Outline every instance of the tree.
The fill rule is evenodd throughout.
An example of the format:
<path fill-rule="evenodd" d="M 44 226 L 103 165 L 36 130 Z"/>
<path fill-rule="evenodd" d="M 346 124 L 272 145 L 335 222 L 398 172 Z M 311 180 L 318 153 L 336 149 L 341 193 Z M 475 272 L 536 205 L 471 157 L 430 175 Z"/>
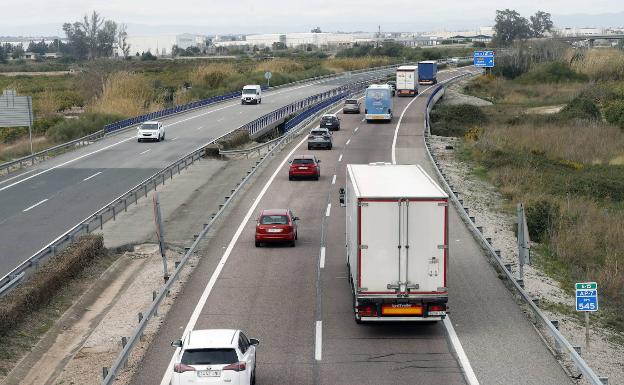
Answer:
<path fill-rule="evenodd" d="M 13 50 L 11 56 L 14 59 L 20 59 L 23 55 L 25 53 L 23 47 L 21 43 L 17 45 L 16 45 Z"/>
<path fill-rule="evenodd" d="M 96 57 L 110 57 L 114 55 L 114 50 L 117 39 L 117 24 L 110 20 L 105 20 L 102 28 L 97 31 L 96 42 Z"/>
<path fill-rule="evenodd" d="M 520 15 L 517 11 L 508 9 L 502 10 L 504 11 L 498 10 L 496 12 L 495 24 L 494 29 L 495 33 L 494 40 L 500 46 L 509 46 L 514 40 L 521 39 L 526 39 L 531 37 L 532 33 L 530 25 L 528 20 Z"/>
<path fill-rule="evenodd" d="M 80 22 L 76 22 L 72 24 L 68 23 L 63 24 L 63 29 L 66 35 L 68 42 L 65 48 L 65 51 L 60 51 L 63 53 L 71 56 L 79 60 L 83 60 L 87 58 L 89 50 L 87 41 L 87 37 L 85 33 L 82 28 L 82 24 Z"/>
<path fill-rule="evenodd" d="M 6 46 L 0 45 L 0 63 L 6 63 L 7 59 L 7 51 L 5 47 Z"/>
<path fill-rule="evenodd" d="M 97 57 L 98 49 L 98 33 L 104 22 L 104 21 L 96 11 L 93 12 L 90 18 L 86 15 L 83 17 L 83 21 L 81 24 L 82 29 L 84 32 L 86 38 L 86 42 L 88 49 L 88 58 L 93 59 Z"/>
<path fill-rule="evenodd" d="M 543 37 L 545 32 L 551 32 L 553 25 L 551 18 L 551 14 L 543 11 L 538 11 L 534 16 L 530 16 L 530 25 L 533 38 L 534 37 Z"/>
<path fill-rule="evenodd" d="M 121 51 L 124 58 L 128 58 L 129 57 L 129 53 L 131 46 L 127 41 L 128 34 L 127 33 L 127 25 L 125 24 L 120 24 L 118 33 L 117 42 L 118 47 Z"/>
<path fill-rule="evenodd" d="M 272 49 L 275 50 L 283 50 L 287 49 L 287 47 L 285 43 L 281 42 L 275 42 L 273 43 L 272 44 Z"/>
<path fill-rule="evenodd" d="M 312 29 L 311 32 L 312 33 L 322 33 L 322 29 L 321 31 L 320 27 L 316 26 L 318 27 Z"/>
<path fill-rule="evenodd" d="M 32 52 L 41 55 L 43 55 L 48 52 L 48 49 L 47 45 L 44 40 L 39 41 L 41 42 L 37 42 L 31 41 L 27 49 L 28 52 Z"/>

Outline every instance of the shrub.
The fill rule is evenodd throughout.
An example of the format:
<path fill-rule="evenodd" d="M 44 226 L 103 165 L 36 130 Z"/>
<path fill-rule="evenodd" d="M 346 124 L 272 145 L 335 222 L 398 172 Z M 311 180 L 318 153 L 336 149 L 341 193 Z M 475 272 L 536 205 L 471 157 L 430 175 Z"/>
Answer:
<path fill-rule="evenodd" d="M 604 112 L 606 120 L 610 123 L 619 127 L 624 128 L 624 100 L 617 100 L 608 103 L 605 107 Z"/>
<path fill-rule="evenodd" d="M 576 81 L 587 81 L 587 76 L 578 73 L 573 70 L 572 69 L 569 64 L 561 61 L 554 61 L 556 62 L 545 63 L 534 65 L 529 71 L 518 78 L 518 81 L 525 84 L 533 84 L 554 83 Z"/>
<path fill-rule="evenodd" d="M 527 204 L 525 213 L 530 237 L 534 242 L 541 242 L 547 239 L 551 233 L 559 216 L 559 208 L 557 204 L 547 200 L 539 200 Z"/>
<path fill-rule="evenodd" d="M 119 115 L 96 113 L 85 113 L 78 119 L 66 120 L 58 123 L 51 127 L 46 134 L 48 138 L 56 142 L 65 142 L 87 135 L 102 129 L 107 124 L 122 120 L 124 116 Z"/>
<path fill-rule="evenodd" d="M 432 133 L 436 135 L 449 136 L 464 136 L 467 130 L 473 126 L 482 124 L 488 121 L 488 117 L 479 107 L 468 104 L 451 105 L 439 104 L 433 109 L 430 116 L 432 128 Z"/>
<path fill-rule="evenodd" d="M 591 99 L 584 97 L 576 97 L 561 110 L 560 114 L 566 118 L 575 119 L 600 120 L 601 116 L 600 111 L 596 105 Z"/>
<path fill-rule="evenodd" d="M 26 316 L 48 303 L 59 290 L 66 285 L 68 281 L 74 277 L 94 260 L 107 255 L 103 243 L 103 236 L 87 235 L 79 238 L 66 249 L 41 267 L 36 273 L 0 299 L 0 335 L 4 335 L 24 320 Z"/>
<path fill-rule="evenodd" d="M 0 142 L 8 144 L 12 143 L 21 138 L 28 135 L 28 127 L 10 127 L 6 128 L 0 129 Z"/>

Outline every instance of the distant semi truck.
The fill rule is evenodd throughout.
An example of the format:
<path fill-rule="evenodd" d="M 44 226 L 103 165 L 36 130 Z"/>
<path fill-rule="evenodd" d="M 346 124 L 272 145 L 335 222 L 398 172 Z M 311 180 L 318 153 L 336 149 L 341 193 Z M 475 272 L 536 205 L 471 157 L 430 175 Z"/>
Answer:
<path fill-rule="evenodd" d="M 424 85 L 437 84 L 437 61 L 422 61 L 418 63 L 418 83 Z"/>
<path fill-rule="evenodd" d="M 354 313 L 356 322 L 392 321 L 440 321 L 446 316 L 448 296 L 447 281 L 448 253 L 448 196 L 419 165 L 393 165 L 386 163 L 365 165 L 347 164 L 346 187 L 341 192 L 341 200 L 346 207 L 346 243 L 348 271 L 353 294 Z"/>
<path fill-rule="evenodd" d="M 410 65 L 408 66 L 398 66 L 396 73 L 396 94 L 399 96 L 414 96 L 418 94 L 417 71 L 417 66 Z"/>
<path fill-rule="evenodd" d="M 393 106 L 392 89 L 390 85 L 384 84 L 383 85 L 373 84 L 368 87 L 365 92 L 365 118 L 367 122 L 378 121 L 391 121 L 393 117 L 393 113 L 392 110 Z"/>

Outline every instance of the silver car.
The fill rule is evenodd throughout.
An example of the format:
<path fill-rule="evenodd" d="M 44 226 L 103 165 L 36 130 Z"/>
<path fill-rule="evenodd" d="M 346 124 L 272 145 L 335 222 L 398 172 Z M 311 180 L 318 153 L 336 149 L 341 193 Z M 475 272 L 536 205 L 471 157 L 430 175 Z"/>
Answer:
<path fill-rule="evenodd" d="M 359 114 L 361 111 L 361 107 L 360 103 L 358 99 L 346 99 L 343 108 L 343 113 L 355 113 Z"/>
<path fill-rule="evenodd" d="M 315 148 L 324 148 L 330 150 L 332 149 L 332 136 L 329 130 L 325 128 L 316 128 L 311 130 L 307 140 L 308 146 L 308 150 Z"/>

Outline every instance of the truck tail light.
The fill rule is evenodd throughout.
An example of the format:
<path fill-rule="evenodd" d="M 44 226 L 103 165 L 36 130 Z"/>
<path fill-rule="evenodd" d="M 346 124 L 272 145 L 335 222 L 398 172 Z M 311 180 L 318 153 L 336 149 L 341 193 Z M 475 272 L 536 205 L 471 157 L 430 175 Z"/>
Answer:
<path fill-rule="evenodd" d="M 185 364 L 179 363 L 174 365 L 174 372 L 179 373 L 183 373 L 189 371 L 193 371 L 197 370 L 193 367 Z"/>
<path fill-rule="evenodd" d="M 367 305 L 358 305 L 357 307 L 358 315 L 361 317 L 374 317 L 378 316 L 376 306 L 372 305 L 373 304 L 369 304 Z"/>
<path fill-rule="evenodd" d="M 237 372 L 243 371 L 246 370 L 246 362 L 242 361 L 241 361 L 226 366 L 221 369 L 224 370 L 231 370 Z"/>
<path fill-rule="evenodd" d="M 444 304 L 430 304 L 428 307 L 428 315 L 433 315 L 431 316 L 440 315 L 445 315 L 446 313 L 446 305 Z"/>

